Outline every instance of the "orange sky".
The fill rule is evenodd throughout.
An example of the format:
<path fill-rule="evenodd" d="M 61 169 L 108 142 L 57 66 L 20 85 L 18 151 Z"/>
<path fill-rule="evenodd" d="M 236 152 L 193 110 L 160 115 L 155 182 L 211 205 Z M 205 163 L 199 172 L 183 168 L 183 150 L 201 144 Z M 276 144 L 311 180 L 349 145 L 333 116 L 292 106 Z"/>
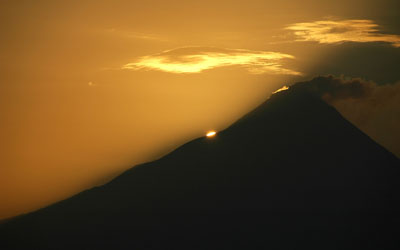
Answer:
<path fill-rule="evenodd" d="M 321 72 L 316 72 L 315 66 L 336 54 L 338 44 L 348 42 L 365 43 L 378 42 L 390 49 L 396 49 L 400 42 L 398 28 L 394 22 L 398 16 L 396 1 L 319 1 L 315 0 L 301 1 L 230 1 L 1 1 L 0 6 L 0 23 L 2 34 L 0 40 L 0 219 L 33 210 L 105 181 L 133 165 L 159 157 L 186 141 L 203 135 L 209 130 L 221 130 L 263 101 L 274 91 L 285 85 L 322 73 L 346 73 L 329 66 Z M 376 81 L 372 73 L 356 71 L 355 76 L 366 77 Z M 366 26 L 358 26 L 349 20 L 361 20 Z M 338 38 L 333 29 L 345 29 Z M 390 74 L 388 66 L 388 80 L 397 78 Z M 318 22 L 329 20 L 328 24 Z"/>

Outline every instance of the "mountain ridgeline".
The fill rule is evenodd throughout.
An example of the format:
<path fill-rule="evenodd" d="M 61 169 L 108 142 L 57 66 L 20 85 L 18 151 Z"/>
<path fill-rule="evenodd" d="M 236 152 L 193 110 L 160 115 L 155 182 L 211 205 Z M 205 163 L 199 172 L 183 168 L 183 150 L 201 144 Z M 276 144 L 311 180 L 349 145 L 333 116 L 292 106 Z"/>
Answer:
<path fill-rule="evenodd" d="M 215 249 L 398 249 L 399 222 L 400 160 L 376 143 L 346 120 L 333 108 L 298 84 L 285 91 L 276 93 L 264 103 L 213 138 L 199 138 L 187 143 L 161 159 L 134 167 L 105 185 L 85 191 L 73 197 L 40 210 L 11 220 L 0 226 L 0 249 Z"/>

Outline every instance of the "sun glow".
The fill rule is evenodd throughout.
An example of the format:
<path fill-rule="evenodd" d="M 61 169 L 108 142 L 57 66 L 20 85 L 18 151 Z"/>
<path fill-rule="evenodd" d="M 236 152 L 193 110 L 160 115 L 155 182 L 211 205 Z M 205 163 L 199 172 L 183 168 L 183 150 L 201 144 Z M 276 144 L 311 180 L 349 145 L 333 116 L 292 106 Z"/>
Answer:
<path fill-rule="evenodd" d="M 216 135 L 216 131 L 210 131 L 208 132 L 207 132 L 206 136 L 209 137 L 214 137 Z"/>

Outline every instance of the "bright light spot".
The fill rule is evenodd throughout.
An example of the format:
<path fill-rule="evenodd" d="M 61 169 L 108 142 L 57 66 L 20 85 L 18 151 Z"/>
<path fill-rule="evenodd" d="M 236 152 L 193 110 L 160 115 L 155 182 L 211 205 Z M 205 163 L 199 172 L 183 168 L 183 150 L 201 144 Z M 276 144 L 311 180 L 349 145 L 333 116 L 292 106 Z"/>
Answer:
<path fill-rule="evenodd" d="M 206 136 L 208 137 L 212 137 L 216 135 L 216 131 L 210 131 L 208 132 L 207 132 Z"/>
<path fill-rule="evenodd" d="M 290 88 L 286 86 L 283 86 L 283 87 L 273 92 L 273 94 L 283 91 L 287 90 Z"/>

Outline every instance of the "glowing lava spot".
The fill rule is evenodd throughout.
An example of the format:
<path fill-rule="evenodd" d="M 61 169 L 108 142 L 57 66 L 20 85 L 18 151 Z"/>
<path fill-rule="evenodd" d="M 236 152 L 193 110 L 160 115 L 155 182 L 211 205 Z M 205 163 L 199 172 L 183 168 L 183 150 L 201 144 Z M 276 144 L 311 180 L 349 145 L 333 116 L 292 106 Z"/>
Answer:
<path fill-rule="evenodd" d="M 283 87 L 273 92 L 273 94 L 283 91 L 287 90 L 290 88 L 286 86 L 283 86 Z"/>
<path fill-rule="evenodd" d="M 206 136 L 209 137 L 214 137 L 216 135 L 216 131 L 210 131 L 208 132 L 207 132 Z"/>

